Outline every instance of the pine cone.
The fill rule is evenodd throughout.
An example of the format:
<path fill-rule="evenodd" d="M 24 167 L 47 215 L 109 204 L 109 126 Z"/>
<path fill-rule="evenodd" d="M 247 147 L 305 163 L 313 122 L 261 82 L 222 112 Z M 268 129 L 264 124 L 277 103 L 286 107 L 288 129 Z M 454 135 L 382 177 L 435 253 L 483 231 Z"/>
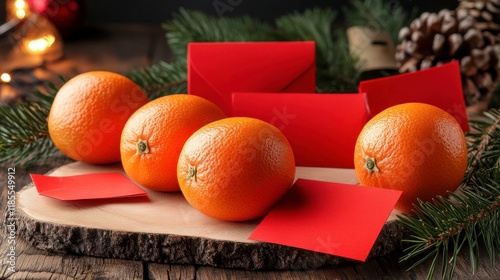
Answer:
<path fill-rule="evenodd" d="M 396 58 L 400 72 L 412 72 L 438 65 L 455 60 L 460 61 L 463 84 L 464 97 L 467 106 L 473 105 L 491 94 L 500 75 L 500 39 L 496 37 L 490 32 L 479 29 L 473 16 L 463 11 L 442 10 L 438 13 L 425 13 L 411 22 L 410 26 L 402 28 L 399 33 L 400 45 L 397 46 Z"/>
<path fill-rule="evenodd" d="M 463 11 L 471 15 L 476 19 L 478 28 L 484 31 L 488 31 L 495 35 L 495 36 L 500 34 L 500 0 L 460 0 L 460 3 L 456 11 Z"/>

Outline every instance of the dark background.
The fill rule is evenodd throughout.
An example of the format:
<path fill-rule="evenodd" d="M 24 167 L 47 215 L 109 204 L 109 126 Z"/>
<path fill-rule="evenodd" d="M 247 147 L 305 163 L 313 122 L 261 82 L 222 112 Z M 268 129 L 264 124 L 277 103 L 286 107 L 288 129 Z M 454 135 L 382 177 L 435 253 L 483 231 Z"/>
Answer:
<path fill-rule="evenodd" d="M 299 1 L 281 0 L 168 0 L 76 0 L 83 2 L 86 13 L 85 20 L 87 24 L 114 23 L 145 23 L 152 24 L 161 23 L 169 19 L 172 13 L 178 11 L 179 7 L 183 7 L 202 11 L 215 16 L 226 16 L 231 17 L 245 15 L 249 15 L 268 22 L 281 15 L 314 7 L 328 7 L 340 11 L 342 6 L 346 5 L 352 1 L 346 0 L 301 0 Z M 436 12 L 444 8 L 454 9 L 457 6 L 458 0 L 386 0 L 388 5 L 397 4 L 404 7 L 409 10 L 413 8 L 418 8 L 419 14 L 424 11 Z M 5 6 L 6 0 L 0 0 L 0 23 L 5 20 Z M 61 3 L 67 2 L 69 0 L 52 0 Z"/>
<path fill-rule="evenodd" d="M 301 0 L 297 1 L 289 0 L 182 0 L 178 1 L 168 0 L 147 0 L 143 1 L 133 0 L 107 0 L 103 1 L 91 0 L 86 0 L 85 3 L 88 11 L 87 18 L 90 23 L 113 22 L 131 22 L 154 23 L 162 22 L 168 19 L 172 13 L 178 11 L 179 7 L 184 7 L 187 9 L 196 9 L 217 16 L 221 15 L 230 17 L 244 15 L 250 15 L 259 18 L 264 21 L 269 21 L 278 16 L 296 11 L 302 11 L 308 8 L 317 7 L 328 7 L 339 10 L 341 6 L 345 6 L 352 1 L 346 0 Z M 409 10 L 417 6 L 420 11 L 438 11 L 445 8 L 455 9 L 459 0 L 385 0 L 389 5 L 397 3 Z M 224 5 L 229 8 L 224 12 Z"/>

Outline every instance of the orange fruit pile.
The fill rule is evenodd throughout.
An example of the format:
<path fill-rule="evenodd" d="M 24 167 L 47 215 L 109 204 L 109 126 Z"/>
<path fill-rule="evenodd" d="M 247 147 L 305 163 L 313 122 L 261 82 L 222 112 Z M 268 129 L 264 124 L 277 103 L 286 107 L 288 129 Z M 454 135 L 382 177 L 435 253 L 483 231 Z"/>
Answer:
<path fill-rule="evenodd" d="M 179 94 L 166 96 L 150 101 L 138 85 L 122 75 L 103 71 L 94 71 L 77 75 L 61 87 L 54 100 L 47 120 L 50 137 L 56 146 L 65 154 L 75 160 L 95 164 L 103 164 L 121 161 L 124 170 L 128 177 L 144 187 L 158 191 L 181 191 L 192 206 L 208 216 L 229 221 L 249 220 L 263 216 L 285 193 L 292 186 L 295 175 L 295 160 L 291 146 L 281 131 L 269 123 L 252 118 L 227 118 L 223 111 L 213 103 L 195 95 Z"/>
<path fill-rule="evenodd" d="M 148 102 L 148 98 L 139 86 L 124 76 L 114 73 L 102 71 L 92 71 L 75 76 L 64 84 L 55 96 L 47 121 L 50 138 L 58 149 L 63 153 L 74 160 L 96 164 L 106 164 L 120 161 L 120 139 L 122 130 L 125 124 L 134 111 Z"/>
<path fill-rule="evenodd" d="M 438 195 L 447 196 L 448 191 L 455 191 L 461 183 L 465 173 L 468 159 L 467 148 L 464 134 L 458 122 L 448 113 L 441 109 L 431 105 L 420 103 L 407 103 L 388 108 L 377 115 L 366 124 L 359 135 L 355 148 L 355 172 L 361 185 L 401 190 L 402 194 L 395 208 L 405 212 L 410 212 L 418 198 L 424 201 L 429 201 Z"/>
<path fill-rule="evenodd" d="M 182 148 L 187 139 L 199 128 L 209 123 L 226 117 L 222 110 L 210 101 L 194 95 L 177 94 L 158 98 L 150 102 L 136 111 L 128 120 L 123 130 L 120 144 L 122 165 L 127 175 L 132 179 L 143 186 L 157 191 L 180 191 L 177 179 L 177 161 Z"/>
<path fill-rule="evenodd" d="M 279 129 L 266 122 L 252 118 L 234 117 L 213 122 L 197 130 L 186 142 L 180 154 L 177 168 L 179 185 L 184 196 L 192 206 L 208 216 L 227 221 L 240 221 L 253 219 L 263 216 L 284 194 L 292 185 L 295 174 L 295 163 L 293 151 L 288 141 Z"/>

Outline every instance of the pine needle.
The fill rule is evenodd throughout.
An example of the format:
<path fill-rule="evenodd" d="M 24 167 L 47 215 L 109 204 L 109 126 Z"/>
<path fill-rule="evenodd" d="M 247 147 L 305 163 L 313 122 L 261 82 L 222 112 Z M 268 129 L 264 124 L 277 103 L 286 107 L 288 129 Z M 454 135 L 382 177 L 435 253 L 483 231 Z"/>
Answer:
<path fill-rule="evenodd" d="M 141 68 L 137 70 L 133 70 L 128 76 L 135 82 L 142 87 L 150 100 L 153 100 L 161 96 L 178 93 L 187 93 L 187 85 L 186 60 L 179 60 L 173 63 L 161 62 L 157 63 L 157 64 Z"/>
<path fill-rule="evenodd" d="M 355 66 L 358 60 L 350 55 L 347 38 L 343 31 L 333 31 L 332 26 L 337 16 L 335 11 L 328 9 L 313 9 L 307 10 L 303 13 L 296 13 L 280 17 L 276 21 L 276 25 L 282 37 L 288 40 L 308 40 L 315 41 L 316 45 L 317 79 L 317 92 L 355 92 L 359 83 L 359 78 L 361 73 Z"/>
<path fill-rule="evenodd" d="M 28 166 L 41 159 L 45 159 L 50 157 L 56 155 L 58 151 L 49 137 L 46 119 L 48 115 L 53 98 L 55 96 L 56 88 L 53 84 L 49 84 L 50 91 L 45 93 L 36 89 L 32 94 L 37 98 L 28 100 L 27 102 L 13 105 L 6 107 L 0 107 L 0 161 L 4 161 L 13 160 L 17 166 Z"/>
<path fill-rule="evenodd" d="M 433 278 L 438 259 L 441 265 L 441 279 L 453 278 L 458 255 L 467 246 L 473 274 L 477 268 L 477 258 L 480 246 L 484 246 L 488 252 L 492 265 L 500 249 L 499 235 L 500 225 L 498 221 L 500 214 L 500 183 L 498 179 L 500 171 L 498 167 L 500 151 L 500 112 L 494 108 L 484 113 L 485 119 L 470 122 L 474 132 L 467 134 L 469 149 L 469 163 L 465 177 L 461 186 L 457 192 L 450 193 L 448 198 L 438 197 L 431 202 L 419 202 L 419 205 L 415 205 L 414 215 L 405 214 L 399 217 L 399 222 L 413 233 L 409 240 L 404 240 L 409 246 L 405 251 L 406 255 L 402 257 L 400 261 L 417 260 L 416 263 L 421 263 L 422 259 L 434 258 L 428 273 L 428 279 Z M 422 258 L 422 252 L 430 252 Z"/>
<path fill-rule="evenodd" d="M 380 31 L 388 32 L 394 44 L 397 44 L 399 40 L 398 36 L 400 29 L 404 26 L 408 26 L 410 22 L 417 15 L 417 10 L 414 9 L 409 13 L 395 1 L 373 0 L 353 0 L 350 7 L 344 7 L 343 11 L 345 15 L 347 26 L 364 26 L 369 28 L 375 32 Z"/>
<path fill-rule="evenodd" d="M 275 39 L 272 27 L 248 16 L 238 18 L 218 17 L 210 16 L 198 11 L 191 11 L 181 8 L 178 13 L 174 14 L 172 20 L 161 25 L 165 31 L 168 44 L 176 59 L 185 59 L 187 52 L 187 44 L 190 42 L 218 42 L 241 41 L 271 41 Z"/>

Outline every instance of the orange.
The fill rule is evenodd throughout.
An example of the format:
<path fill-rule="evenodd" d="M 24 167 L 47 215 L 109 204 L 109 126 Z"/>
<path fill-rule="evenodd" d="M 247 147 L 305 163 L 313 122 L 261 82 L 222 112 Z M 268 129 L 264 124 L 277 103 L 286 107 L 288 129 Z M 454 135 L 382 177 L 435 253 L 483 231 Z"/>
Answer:
<path fill-rule="evenodd" d="M 420 103 L 407 103 L 388 108 L 377 115 L 366 124 L 359 135 L 355 148 L 355 169 L 358 180 L 363 185 L 398 190 L 402 190 L 402 195 L 394 208 L 406 212 L 410 212 L 417 200 L 430 201 L 438 195 L 447 196 L 447 191 L 456 191 L 464 176 L 468 159 L 467 148 L 464 134 L 458 122 L 448 113 L 441 109 L 431 105 Z"/>
<path fill-rule="evenodd" d="M 120 161 L 120 140 L 121 132 L 127 120 L 134 111 L 148 102 L 148 98 L 138 85 L 124 76 L 115 73 L 103 71 L 93 71 L 77 75 L 68 81 L 60 88 L 55 97 L 47 120 L 48 124 L 48 130 L 51 140 L 60 151 L 72 159 L 93 164 L 104 164 Z"/>
<path fill-rule="evenodd" d="M 121 158 L 124 170 L 129 177 L 145 187 L 160 191 L 180 191 L 177 179 L 177 161 L 182 148 L 186 140 L 199 128 L 209 123 L 226 117 L 219 107 L 207 100 L 197 96 L 184 94 L 178 94 L 162 97 L 150 102 L 135 112 L 127 122 L 123 130 L 121 140 Z"/>
<path fill-rule="evenodd" d="M 183 194 L 188 202 L 195 208 L 206 215 L 214 218 L 229 221 L 242 221 L 262 217 L 280 199 L 293 183 L 295 172 L 295 163 L 293 151 L 287 139 L 277 128 L 266 122 L 252 118 L 238 117 L 232 117 L 214 122 L 203 127 L 193 134 L 186 142 L 180 155 L 177 169 L 179 183 Z"/>

